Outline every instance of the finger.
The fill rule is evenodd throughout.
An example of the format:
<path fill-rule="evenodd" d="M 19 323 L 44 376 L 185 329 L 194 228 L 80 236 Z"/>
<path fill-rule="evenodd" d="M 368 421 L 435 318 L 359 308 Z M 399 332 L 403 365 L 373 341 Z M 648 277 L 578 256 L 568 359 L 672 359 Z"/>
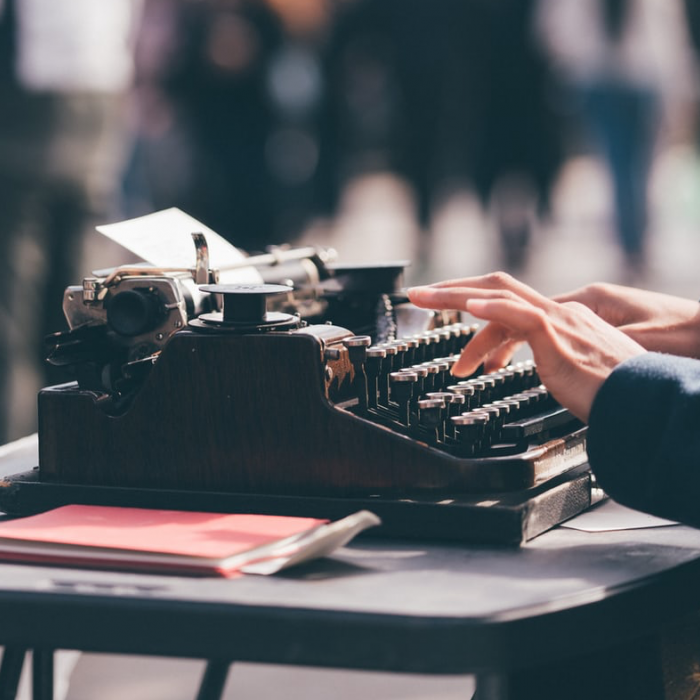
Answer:
<path fill-rule="evenodd" d="M 585 290 L 576 290 L 569 292 L 556 295 L 552 297 L 552 300 L 561 303 L 573 301 L 582 303 L 590 307 L 590 301 L 589 296 Z"/>
<path fill-rule="evenodd" d="M 473 289 L 496 290 L 508 290 L 520 297 L 538 305 L 548 299 L 532 288 L 504 272 L 495 272 L 481 276 L 443 281 L 428 286 L 432 289 L 454 288 Z"/>
<path fill-rule="evenodd" d="M 576 290 L 553 297 L 553 301 L 560 303 L 576 302 L 582 304 L 604 320 L 615 326 L 622 324 L 629 316 L 630 311 L 629 304 L 625 302 L 618 289 L 624 292 L 624 288 L 602 283 L 596 283 Z"/>
<path fill-rule="evenodd" d="M 439 309 L 465 310 L 468 299 L 507 298 L 514 300 L 518 298 L 517 294 L 509 290 L 497 290 L 473 288 L 453 287 L 438 288 L 430 287 L 417 287 L 408 290 L 409 299 L 417 306 L 424 308 Z"/>
<path fill-rule="evenodd" d="M 471 299 L 466 303 L 467 311 L 478 318 L 489 321 L 491 325 L 503 327 L 501 345 L 508 340 L 527 340 L 532 346 L 532 339 L 548 327 L 548 315 L 546 310 L 522 300 L 501 298 L 502 299 Z"/>
<path fill-rule="evenodd" d="M 512 337 L 508 328 L 500 324 L 490 323 L 475 335 L 462 351 L 458 360 L 452 368 L 452 375 L 459 377 L 464 377 L 473 374 L 482 363 L 491 366 L 493 363 L 491 359 L 493 353 L 505 346 L 510 344 Z"/>
<path fill-rule="evenodd" d="M 504 367 L 510 363 L 515 353 L 523 344 L 523 341 L 512 339 L 492 351 L 484 361 L 484 372 L 493 372 Z"/>
<path fill-rule="evenodd" d="M 595 311 L 596 307 L 601 306 L 605 307 L 617 301 L 629 299 L 630 295 L 634 295 L 640 291 L 635 289 L 614 284 L 608 283 L 596 282 L 579 288 L 552 298 L 557 301 L 577 301 L 581 303 Z"/>

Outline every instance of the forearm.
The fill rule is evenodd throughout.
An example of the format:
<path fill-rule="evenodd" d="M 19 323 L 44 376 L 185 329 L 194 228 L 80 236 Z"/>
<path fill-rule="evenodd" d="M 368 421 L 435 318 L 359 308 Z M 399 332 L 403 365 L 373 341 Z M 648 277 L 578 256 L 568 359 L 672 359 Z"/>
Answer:
<path fill-rule="evenodd" d="M 616 368 L 601 387 L 594 401 L 590 415 L 588 447 L 590 463 L 603 488 L 614 498 L 623 504 L 661 516 L 700 526 L 700 361 L 654 353 L 648 353 L 628 360 Z"/>
<path fill-rule="evenodd" d="M 648 323 L 632 324 L 619 327 L 649 351 L 700 359 L 700 316 L 693 316 L 680 319 L 674 319 L 659 323 Z M 697 309 L 700 315 L 700 304 L 697 304 Z"/>

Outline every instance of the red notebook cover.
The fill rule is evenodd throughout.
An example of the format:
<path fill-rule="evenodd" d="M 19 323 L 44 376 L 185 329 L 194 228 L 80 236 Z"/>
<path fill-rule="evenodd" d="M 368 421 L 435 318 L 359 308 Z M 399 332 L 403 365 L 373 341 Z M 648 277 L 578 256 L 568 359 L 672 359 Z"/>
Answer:
<path fill-rule="evenodd" d="M 77 564 L 102 567 L 204 574 L 232 575 L 246 563 L 274 556 L 278 543 L 281 547 L 291 538 L 311 531 L 328 521 L 314 518 L 248 514 L 229 514 L 81 505 L 69 505 L 36 515 L 0 523 L 0 558 L 41 563 Z"/>

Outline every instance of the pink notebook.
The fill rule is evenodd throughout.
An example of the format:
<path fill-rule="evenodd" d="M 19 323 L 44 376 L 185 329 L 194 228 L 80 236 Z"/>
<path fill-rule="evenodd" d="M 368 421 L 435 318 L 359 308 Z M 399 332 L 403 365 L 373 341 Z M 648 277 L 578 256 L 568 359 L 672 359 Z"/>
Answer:
<path fill-rule="evenodd" d="M 302 544 L 328 521 L 313 518 L 247 514 L 228 514 L 81 505 L 69 505 L 36 515 L 0 523 L 0 559 L 27 562 L 189 574 L 233 576 L 243 567 L 296 553 Z"/>

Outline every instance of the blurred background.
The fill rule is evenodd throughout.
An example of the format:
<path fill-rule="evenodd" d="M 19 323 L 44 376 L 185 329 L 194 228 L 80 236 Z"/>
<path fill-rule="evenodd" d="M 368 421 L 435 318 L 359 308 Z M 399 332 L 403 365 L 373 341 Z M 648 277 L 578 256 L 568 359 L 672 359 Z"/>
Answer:
<path fill-rule="evenodd" d="M 549 295 L 599 279 L 700 298 L 700 70 L 700 4 L 691 0 L 111 0 L 99 3 L 89 0 L 0 0 L 0 438 L 5 442 L 36 430 L 35 392 L 59 379 L 44 367 L 42 337 L 65 327 L 61 309 L 62 290 L 95 268 L 125 263 L 93 227 L 175 206 L 192 215 L 249 253 L 275 244 L 332 246 L 346 263 L 409 259 L 407 285 L 505 268 Z M 438 686 L 417 690 L 402 697 L 442 697 Z"/>
<path fill-rule="evenodd" d="M 96 268 L 123 263 L 93 227 L 175 206 L 192 215 L 249 253 L 271 245 L 312 243 L 335 248 L 345 263 L 411 259 L 404 279 L 408 285 L 505 268 L 549 295 L 598 279 L 698 297 L 700 183 L 698 95 L 699 91 L 700 10 L 692 0 L 112 0 L 63 0 L 60 11 L 48 0 L 0 0 L 0 377 L 0 438 L 5 441 L 36 430 L 34 399 L 38 388 L 63 379 L 43 364 L 43 336 L 66 327 L 61 310 L 62 290 Z"/>

